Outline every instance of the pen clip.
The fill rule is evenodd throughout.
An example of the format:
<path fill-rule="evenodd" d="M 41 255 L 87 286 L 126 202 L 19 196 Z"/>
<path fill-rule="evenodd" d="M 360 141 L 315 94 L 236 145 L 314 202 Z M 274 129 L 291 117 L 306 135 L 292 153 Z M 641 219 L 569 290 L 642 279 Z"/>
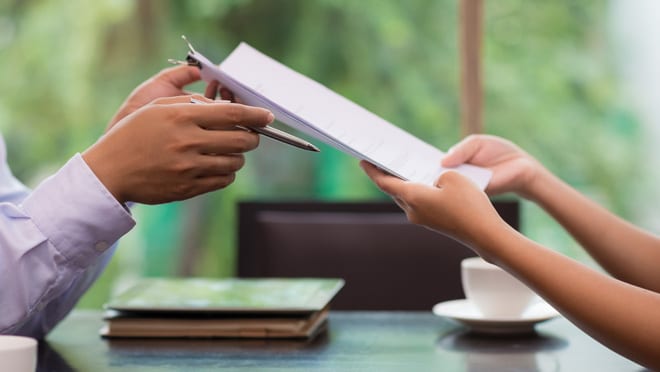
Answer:
<path fill-rule="evenodd" d="M 190 42 L 185 35 L 181 35 L 181 38 L 184 40 L 188 47 L 188 52 L 185 61 L 178 60 L 174 59 L 168 59 L 168 62 L 177 65 L 181 65 L 194 66 L 202 70 L 202 65 L 200 61 L 195 57 L 196 51 Z"/>
<path fill-rule="evenodd" d="M 193 54 L 193 55 L 197 53 L 196 51 L 185 35 L 181 35 L 181 37 L 185 42 L 187 45 L 189 50 L 189 54 Z"/>

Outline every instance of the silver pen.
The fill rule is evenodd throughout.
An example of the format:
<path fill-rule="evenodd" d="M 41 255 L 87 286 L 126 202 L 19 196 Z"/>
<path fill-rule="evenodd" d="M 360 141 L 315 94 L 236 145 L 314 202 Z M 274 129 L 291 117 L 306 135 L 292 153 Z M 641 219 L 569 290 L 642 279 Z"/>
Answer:
<path fill-rule="evenodd" d="M 320 149 L 308 142 L 281 130 L 270 126 L 260 127 L 251 127 L 237 126 L 238 128 L 249 131 L 253 131 L 279 141 L 305 150 L 316 152 L 320 152 Z M 205 104 L 208 103 L 191 97 L 190 102 L 196 104 Z"/>

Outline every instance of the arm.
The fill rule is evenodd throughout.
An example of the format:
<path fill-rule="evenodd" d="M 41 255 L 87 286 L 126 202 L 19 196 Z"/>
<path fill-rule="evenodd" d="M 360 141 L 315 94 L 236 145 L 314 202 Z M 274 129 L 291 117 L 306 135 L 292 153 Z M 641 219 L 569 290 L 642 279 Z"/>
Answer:
<path fill-rule="evenodd" d="M 361 163 L 366 172 L 383 191 L 391 195 L 405 211 L 411 221 L 446 233 L 464 242 L 486 259 L 504 268 L 525 283 L 580 328 L 610 348 L 651 368 L 660 368 L 660 345 L 657 341 L 660 337 L 660 294 L 624 282 L 604 275 L 527 239 L 509 226 L 501 219 L 486 196 L 469 180 L 455 172 L 446 172 L 439 179 L 436 187 L 406 182 L 385 174 L 369 163 Z"/>
<path fill-rule="evenodd" d="M 115 200 L 82 159 L 80 155 L 76 155 L 63 168 L 32 191 L 19 182 L 12 174 L 6 162 L 5 144 L 0 135 L 0 220 L 0 281 L 4 284 L 0 289 L 0 306 L 3 310 L 3 315 L 0 319 L 0 333 L 21 334 L 41 338 L 68 313 L 105 268 L 116 247 L 115 241 L 131 229 L 135 222 L 125 208 Z M 184 94 L 183 86 L 200 79 L 196 68 L 174 68 L 165 70 L 138 87 L 129 97 L 110 123 L 108 130 L 121 119 L 155 98 L 162 96 L 174 96 Z"/>
<path fill-rule="evenodd" d="M 112 244 L 133 227 L 134 221 L 128 213 L 108 192 L 88 168 L 79 155 L 73 158 L 59 171 L 41 184 L 18 205 L 10 202 L 0 203 L 0 280 L 3 284 L 0 288 L 0 306 L 3 310 L 0 319 L 0 333 L 20 334 L 41 338 L 60 320 L 66 315 L 104 267 L 113 249 Z M 8 171 L 8 167 L 3 163 L 2 168 Z"/>
<path fill-rule="evenodd" d="M 590 254 L 605 269 L 615 277 L 627 282 L 660 293 L 660 239 L 653 235 L 621 219 L 585 197 L 553 175 L 544 170 L 543 177 L 539 177 L 530 193 L 534 196 L 534 200 L 558 221 Z"/>
<path fill-rule="evenodd" d="M 183 85 L 200 78 L 195 68 L 179 67 L 164 71 L 136 89 L 109 125 L 108 132 L 82 155 L 76 155 L 55 175 L 43 183 L 31 193 L 13 178 L 6 164 L 3 150 L 0 174 L 0 196 L 5 203 L 0 204 L 0 297 L 0 333 L 14 333 L 42 337 L 70 311 L 80 297 L 101 272 L 114 250 L 113 243 L 135 224 L 124 205 L 128 201 L 152 204 L 180 200 L 225 187 L 234 181 L 235 173 L 244 165 L 243 153 L 255 148 L 259 142 L 256 134 L 234 129 L 236 125 L 261 127 L 272 121 L 272 115 L 266 110 L 234 104 L 190 105 L 190 96 L 180 96 Z M 154 95 L 176 95 L 172 97 L 154 100 Z"/>
<path fill-rule="evenodd" d="M 629 283 L 660 292 L 660 271 L 658 267 L 660 260 L 660 239 L 628 223 L 582 195 L 552 174 L 535 160 L 510 142 L 491 136 L 471 136 L 453 148 L 443 161 L 444 166 L 453 166 L 466 162 L 491 168 L 494 172 L 494 178 L 486 191 L 491 194 L 513 191 L 537 203 L 558 221 L 598 262 L 601 266 L 614 276 Z"/>

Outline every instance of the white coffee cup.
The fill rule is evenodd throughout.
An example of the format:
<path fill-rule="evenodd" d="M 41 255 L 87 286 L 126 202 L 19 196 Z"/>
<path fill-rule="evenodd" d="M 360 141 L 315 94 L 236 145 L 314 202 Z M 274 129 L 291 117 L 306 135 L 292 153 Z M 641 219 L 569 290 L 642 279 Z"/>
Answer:
<path fill-rule="evenodd" d="M 26 372 L 33 372 L 36 370 L 37 356 L 37 341 L 34 339 L 29 337 L 8 335 L 0 335 L 0 367 L 3 371 Z"/>
<path fill-rule="evenodd" d="M 462 260 L 461 266 L 462 285 L 467 298 L 484 317 L 508 319 L 519 318 L 537 297 L 535 293 L 520 281 L 499 267 L 489 263 L 479 257 L 473 257 Z"/>

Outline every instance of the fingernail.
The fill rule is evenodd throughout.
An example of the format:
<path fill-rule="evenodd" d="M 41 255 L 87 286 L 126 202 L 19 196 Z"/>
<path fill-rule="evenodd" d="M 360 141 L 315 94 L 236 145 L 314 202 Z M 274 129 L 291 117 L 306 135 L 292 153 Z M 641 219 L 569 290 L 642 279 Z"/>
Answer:
<path fill-rule="evenodd" d="M 270 123 L 274 121 L 275 117 L 273 113 L 269 113 L 268 116 L 268 123 Z"/>

